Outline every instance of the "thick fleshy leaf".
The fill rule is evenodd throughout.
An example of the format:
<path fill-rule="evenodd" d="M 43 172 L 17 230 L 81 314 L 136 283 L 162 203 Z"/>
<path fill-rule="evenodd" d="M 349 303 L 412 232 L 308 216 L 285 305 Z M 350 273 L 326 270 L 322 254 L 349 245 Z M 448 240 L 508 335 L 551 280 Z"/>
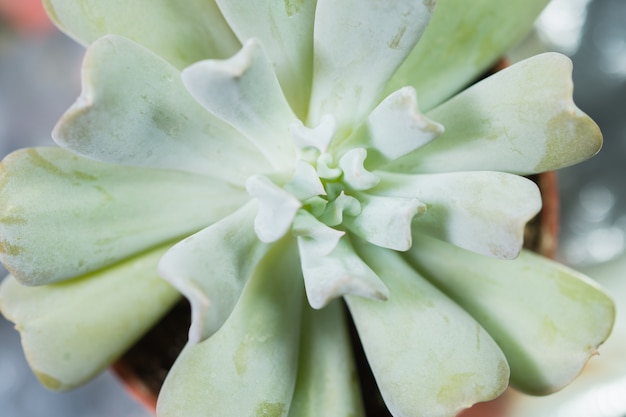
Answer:
<path fill-rule="evenodd" d="M 325 153 L 336 132 L 336 119 L 331 114 L 325 114 L 321 119 L 318 125 L 314 127 L 307 127 L 299 120 L 292 124 L 291 129 L 292 138 L 298 149 L 302 154 L 302 152 L 312 148 L 318 151 L 323 155 L 329 155 Z"/>
<path fill-rule="evenodd" d="M 536 18 L 550 0 L 509 0 L 505 2 L 498 0 L 438 0 L 436 9 L 429 25 L 419 43 L 396 73 L 386 88 L 386 94 L 408 85 L 415 87 L 423 110 L 431 109 L 453 95 L 479 76 L 508 50 L 523 38 L 532 28 Z"/>
<path fill-rule="evenodd" d="M 332 181 L 338 179 L 342 174 L 342 170 L 335 165 L 335 160 L 331 153 L 322 153 L 317 160 L 317 173 L 320 179 L 324 179 Z"/>
<path fill-rule="evenodd" d="M 395 417 L 451 417 L 472 404 L 497 397 L 508 385 L 509 369 L 503 354 L 488 333 L 462 309 L 423 278 L 409 266 L 397 252 L 362 243 L 357 247 L 362 257 L 389 287 L 390 295 L 386 302 L 375 302 L 362 298 L 347 296 L 346 300 L 354 320 L 367 357 L 386 405 Z"/>
<path fill-rule="evenodd" d="M 380 180 L 377 176 L 368 171 L 364 166 L 364 162 L 367 156 L 367 151 L 363 148 L 352 148 L 343 155 L 339 161 L 339 166 L 343 173 L 342 182 L 347 185 L 350 189 L 357 190 L 366 190 L 371 188 L 377 184 Z"/>
<path fill-rule="evenodd" d="M 613 302 L 595 283 L 581 274 L 555 262 L 524 250 L 516 260 L 497 260 L 474 254 L 433 239 L 416 236 L 413 247 L 407 254 L 407 258 L 419 271 L 464 308 L 488 331 L 504 351 L 511 368 L 511 382 L 516 388 L 532 394 L 546 394 L 564 387 L 579 373 L 591 355 L 596 354 L 598 346 L 607 338 L 611 330 L 615 313 Z"/>
<path fill-rule="evenodd" d="M 376 107 L 368 117 L 367 124 L 367 135 L 370 147 L 379 153 L 376 156 L 386 162 L 396 159 L 413 151 L 432 141 L 444 131 L 444 127 L 438 123 L 432 121 L 419 112 L 416 93 L 412 87 L 405 87 L 391 94 Z M 368 152 L 370 167 L 372 157 Z"/>
<path fill-rule="evenodd" d="M 411 245 L 411 224 L 415 214 L 426 212 L 426 206 L 417 199 L 411 196 L 405 197 L 381 197 L 359 192 L 358 199 L 361 204 L 361 212 L 356 216 L 348 216 L 344 217 L 344 223 L 353 233 L 375 245 L 395 250 L 402 251 L 408 250 Z"/>
<path fill-rule="evenodd" d="M 597 125 L 572 102 L 573 85 L 571 80 L 572 64 L 568 57 L 555 53 L 547 53 L 525 60 L 501 71 L 464 91 L 428 114 L 429 117 L 445 126 L 445 133 L 429 144 L 394 162 L 384 168 L 400 172 L 430 172 L 484 170 L 494 170 L 526 175 L 560 168 L 580 162 L 594 155 L 601 148 L 602 136 Z"/>
<path fill-rule="evenodd" d="M 364 413 L 357 373 L 352 355 L 352 349 L 342 305 L 339 301 L 335 301 L 322 310 L 316 311 L 305 307 L 303 317 L 300 354 L 297 383 L 288 416 L 295 417 L 346 416 L 363 417 Z"/>
<path fill-rule="evenodd" d="M 293 223 L 292 230 L 293 235 L 303 239 L 303 243 L 307 251 L 316 256 L 325 256 L 332 252 L 336 247 L 341 237 L 345 235 L 344 231 L 335 229 L 322 222 L 312 214 L 305 210 L 299 210 Z"/>
<path fill-rule="evenodd" d="M 277 170 L 292 170 L 295 151 L 290 134 L 290 126 L 298 120 L 293 113 L 278 83 L 272 64 L 258 40 L 253 38 L 246 42 L 241 50 L 234 56 L 226 60 L 210 60 L 198 62 L 182 71 L 183 82 L 192 95 L 208 110 L 237 129 L 259 148 Z"/>
<path fill-rule="evenodd" d="M 295 164 L 294 171 L 292 178 L 287 182 L 283 188 L 291 194 L 298 200 L 303 201 L 321 195 L 325 195 L 326 193 L 324 186 L 317 174 L 316 168 L 308 162 L 301 159 L 297 159 Z"/>
<path fill-rule="evenodd" d="M 249 175 L 268 169 L 269 163 L 256 148 L 234 129 L 206 111 L 188 92 L 180 79 L 180 72 L 157 56 L 139 45 L 119 36 L 108 36 L 95 42 L 88 50 L 83 66 L 83 90 L 80 97 L 61 119 L 53 132 L 53 138 L 62 146 L 75 152 L 98 160 L 123 164 L 183 170 L 210 175 L 234 183 L 242 184 Z"/>
<path fill-rule="evenodd" d="M 3 315 L 15 323 L 21 334 L 22 344 L 30 366 L 43 384 L 52 390 L 63 390 L 72 388 L 85 382 L 94 377 L 109 365 L 133 344 L 165 314 L 180 297 L 177 291 L 157 275 L 157 262 L 168 247 L 163 247 L 142 254 L 107 269 L 66 282 L 44 286 L 34 287 L 23 286 L 10 276 L 5 279 L 0 287 L 0 305 Z"/>
<path fill-rule="evenodd" d="M 355 198 L 345 194 L 343 189 L 336 198 L 328 203 L 324 200 L 324 206 L 322 210 L 320 210 L 320 220 L 330 226 L 336 226 L 342 224 L 346 215 L 349 216 L 357 216 L 361 211 L 361 203 Z"/>
<path fill-rule="evenodd" d="M 278 186 L 266 177 L 262 176 L 254 176 L 249 178 L 246 184 L 246 188 L 249 194 L 258 200 L 259 204 L 258 213 L 255 219 L 254 226 L 254 230 L 261 241 L 268 243 L 276 241 L 285 235 L 290 229 L 298 211 L 302 206 L 301 202 L 291 194 Z"/>
<path fill-rule="evenodd" d="M 292 240 L 284 240 L 274 245 L 255 270 L 255 275 L 249 280 L 233 313 L 222 327 L 210 338 L 198 344 L 188 344 L 181 353 L 169 373 L 160 393 L 157 406 L 157 415 L 161 417 L 246 416 L 285 416 L 288 411 L 296 380 L 302 307 L 304 302 L 302 291 L 302 278 L 299 270 L 298 257 Z"/>
<path fill-rule="evenodd" d="M 187 0 L 183 3 L 176 3 L 166 0 L 135 0 L 131 2 L 120 0 L 42 0 L 51 19 L 67 34 L 86 45 L 107 34 L 118 34 L 133 40 L 149 48 L 180 69 L 198 60 L 210 58 L 223 58 L 232 54 L 239 48 L 239 43 L 222 16 L 214 0 Z"/>
<path fill-rule="evenodd" d="M 386 83 L 415 45 L 430 20 L 434 0 L 419 1 L 390 0 L 383 2 L 376 0 L 318 0 L 314 32 L 314 72 L 308 123 L 315 126 L 323 115 L 331 114 L 337 117 L 339 138 L 344 139 L 359 125 L 374 106 Z"/>
<path fill-rule="evenodd" d="M 539 189 L 531 180 L 511 174 L 496 172 L 472 172 L 414 175 L 394 174 L 381 171 L 374 172 L 381 177 L 381 184 L 368 192 L 381 196 L 415 198 L 426 204 L 426 211 L 413 219 L 413 236 L 426 234 L 475 252 L 498 258 L 510 259 L 517 256 L 522 247 L 525 224 L 540 211 L 542 203 Z"/>
<path fill-rule="evenodd" d="M 59 148 L 38 148 L 18 151 L 5 158 L 0 167 L 0 258 L 9 271 L 21 282 L 31 285 L 47 284 L 69 278 L 76 277 L 120 261 L 129 256 L 202 229 L 232 212 L 250 198 L 244 191 L 207 177 L 183 172 L 131 167 L 107 164 L 79 157 Z"/>
<path fill-rule="evenodd" d="M 164 255 L 159 265 L 159 273 L 180 291 L 191 302 L 192 322 L 188 337 L 192 343 L 197 343 L 209 337 L 219 329 L 231 313 L 245 284 L 259 261 L 267 251 L 267 245 L 261 243 L 254 232 L 253 223 L 257 210 L 256 204 L 249 203 L 238 211 L 203 230 L 178 243 Z"/>
<path fill-rule="evenodd" d="M 335 247 L 329 254 L 321 255 L 318 250 L 318 243 L 303 236 L 298 238 L 298 244 L 306 289 L 307 297 L 311 306 L 316 309 L 322 308 L 335 298 L 349 294 L 380 300 L 386 300 L 389 294 L 388 290 L 379 278 L 355 252 L 347 236 L 339 239 Z"/>
<path fill-rule="evenodd" d="M 276 69 L 277 75 L 284 92 L 295 113 L 303 117 L 307 109 L 311 83 L 313 60 L 313 25 L 317 0 L 287 0 L 283 1 L 263 0 L 258 0 L 253 3 L 247 0 L 216 0 L 227 21 L 242 43 L 253 37 L 258 38 L 263 45 Z"/>

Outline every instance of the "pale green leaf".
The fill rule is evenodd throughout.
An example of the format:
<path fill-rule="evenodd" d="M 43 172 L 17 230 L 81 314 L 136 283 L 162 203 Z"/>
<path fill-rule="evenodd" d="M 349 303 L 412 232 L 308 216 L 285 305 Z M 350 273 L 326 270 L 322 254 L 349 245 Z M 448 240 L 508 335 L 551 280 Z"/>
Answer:
<path fill-rule="evenodd" d="M 302 207 L 302 203 L 289 192 L 278 186 L 266 177 L 258 175 L 250 177 L 246 183 L 246 189 L 251 196 L 258 200 L 259 205 L 257 214 L 254 224 L 254 229 L 259 239 L 264 242 L 268 243 L 276 241 L 286 234 L 290 229 L 298 211 Z"/>
<path fill-rule="evenodd" d="M 301 120 L 296 121 L 291 127 L 291 134 L 295 144 L 300 152 L 313 149 L 318 151 L 323 155 L 324 155 L 336 132 L 336 119 L 331 114 L 327 114 L 322 116 L 319 124 L 313 127 L 304 126 Z"/>
<path fill-rule="evenodd" d="M 381 197 L 364 193 L 355 194 L 361 205 L 361 212 L 355 216 L 347 216 L 342 220 L 351 232 L 375 245 L 399 251 L 404 251 L 411 247 L 411 225 L 415 214 L 426 212 L 426 206 L 417 199 L 411 196 L 394 197 L 388 196 Z"/>
<path fill-rule="evenodd" d="M 279 80 L 285 94 L 295 113 L 302 117 L 306 114 L 310 90 L 313 64 L 313 28 L 316 5 L 316 0 L 286 0 L 282 1 L 264 0 L 252 2 L 246 0 L 216 0 L 227 21 L 242 43 L 253 37 L 258 38 L 266 50 L 270 59 L 274 65 Z"/>
<path fill-rule="evenodd" d="M 367 151 L 363 148 L 352 148 L 342 155 L 338 164 L 342 172 L 342 177 L 341 181 L 348 187 L 353 190 L 366 190 L 371 188 L 377 184 L 380 180 L 377 176 L 368 171 L 364 166 L 364 162 L 367 156 Z"/>
<path fill-rule="evenodd" d="M 322 310 L 316 311 L 308 308 L 304 308 L 301 338 L 301 343 L 297 382 L 288 417 L 350 416 L 355 417 L 363 417 L 364 413 L 360 390 L 352 352 L 343 306 L 339 301 L 334 301 Z"/>
<path fill-rule="evenodd" d="M 82 95 L 61 119 L 53 132 L 53 138 L 62 146 L 80 154 L 99 160 L 130 165 L 177 169 L 210 175 L 234 183 L 242 184 L 249 175 L 269 168 L 269 164 L 258 150 L 244 137 L 222 121 L 207 112 L 188 92 L 180 79 L 180 72 L 157 56 L 139 45 L 119 36 L 108 36 L 97 41 L 88 49 L 83 66 L 82 77 Z"/>
<path fill-rule="evenodd" d="M 302 291 L 302 280 L 292 240 L 278 242 L 263 259 L 246 285 L 239 301 L 229 319 L 213 336 L 198 344 L 187 344 L 170 371 L 160 393 L 157 408 L 157 416 L 162 417 L 245 416 L 286 416 L 292 398 L 297 372 L 301 315 L 304 299 Z"/>
<path fill-rule="evenodd" d="M 523 250 L 517 260 L 496 260 L 471 253 L 439 241 L 424 237 L 416 237 L 413 247 L 407 254 L 407 259 L 425 276 L 468 311 L 492 336 L 504 351 L 511 368 L 511 382 L 516 388 L 532 394 L 546 394 L 564 387 L 579 373 L 591 355 L 596 354 L 598 346 L 607 338 L 611 330 L 615 313 L 613 302 L 595 283 L 581 274 L 555 262 Z"/>
<path fill-rule="evenodd" d="M 318 249 L 319 244 L 313 240 L 302 237 L 298 237 L 298 244 L 307 297 L 311 306 L 316 309 L 322 308 L 335 298 L 349 294 L 365 297 L 377 300 L 386 300 L 389 294 L 387 289 L 380 279 L 355 252 L 348 237 L 344 236 L 338 240 L 333 250 L 327 254 L 320 254 Z"/>
<path fill-rule="evenodd" d="M 19 280 L 30 285 L 46 284 L 81 275 L 120 261 L 127 257 L 166 242 L 189 235 L 215 222 L 233 211 L 250 198 L 245 191 L 204 176 L 184 172 L 132 167 L 102 163 L 77 156 L 59 148 L 37 148 L 18 151 L 5 158 L 0 167 L 0 258 L 9 271 Z"/>
<path fill-rule="evenodd" d="M 354 320 L 367 357 L 386 405 L 395 417 L 451 417 L 472 404 L 497 397 L 508 385 L 509 369 L 503 354 L 488 333 L 462 309 L 413 270 L 397 252 L 365 244 L 357 246 L 361 256 L 389 287 L 389 299 L 383 303 L 347 295 L 346 300 Z"/>
<path fill-rule="evenodd" d="M 214 0 L 187 0 L 181 3 L 164 0 L 42 0 L 51 19 L 67 34 L 86 45 L 107 34 L 117 34 L 133 40 L 149 48 L 180 69 L 198 60 L 210 58 L 223 58 L 232 54 L 239 48 L 239 43 L 223 18 Z"/>
<path fill-rule="evenodd" d="M 494 170 L 526 175 L 560 168 L 581 162 L 597 153 L 602 143 L 602 135 L 597 125 L 585 114 L 576 107 L 572 100 L 573 83 L 571 79 L 572 65 L 568 57 L 555 53 L 547 53 L 525 60 L 499 72 L 466 90 L 429 113 L 429 117 L 445 126 L 445 132 L 433 142 L 393 162 L 384 168 L 400 172 L 432 172 L 482 170 Z"/>
<path fill-rule="evenodd" d="M 372 111 L 367 120 L 367 146 L 378 152 L 378 157 L 386 162 L 396 159 L 413 151 L 432 141 L 444 131 L 444 127 L 421 114 L 419 109 L 415 90 L 411 87 L 405 87 L 389 95 Z M 370 167 L 372 157 L 368 152 Z"/>
<path fill-rule="evenodd" d="M 0 288 L 0 306 L 3 314 L 17 325 L 28 362 L 40 381 L 48 388 L 55 390 L 69 389 L 86 382 L 101 372 L 131 346 L 165 314 L 180 297 L 177 291 L 157 275 L 157 262 L 169 245 L 142 254 L 107 269 L 62 283 L 35 287 L 23 286 L 10 276 L 4 280 Z"/>
<path fill-rule="evenodd" d="M 531 30 L 537 16 L 550 0 L 438 0 L 433 17 L 419 43 L 396 73 L 386 88 L 386 94 L 405 86 L 415 86 L 423 111 L 431 109 L 456 93 L 483 73 L 508 50 L 521 40 Z"/>
<path fill-rule="evenodd" d="M 295 163 L 293 175 L 291 179 L 284 185 L 283 189 L 293 195 L 297 200 L 304 201 L 317 196 L 326 194 L 323 184 L 317 174 L 316 168 L 308 162 L 306 162 L 302 159 L 298 159 Z"/>
<path fill-rule="evenodd" d="M 329 202 L 322 200 L 323 202 L 320 209 L 319 219 L 326 224 L 330 226 L 337 226 L 343 223 L 345 216 L 355 216 L 360 214 L 361 210 L 361 203 L 355 198 L 345 194 L 342 189 L 335 199 Z"/>
<path fill-rule="evenodd" d="M 539 212 L 542 202 L 538 187 L 531 180 L 511 174 L 496 172 L 468 172 L 416 175 L 396 174 L 380 171 L 374 172 L 381 177 L 381 184 L 368 192 L 380 196 L 410 198 L 417 199 L 425 205 L 425 210 L 414 218 L 412 225 L 413 236 L 426 234 L 475 252 L 499 258 L 515 258 L 522 248 L 525 224 Z"/>
<path fill-rule="evenodd" d="M 256 38 L 249 39 L 237 54 L 227 60 L 209 60 L 198 62 L 182 71 L 183 82 L 192 95 L 209 111 L 234 127 L 247 137 L 272 163 L 276 170 L 292 170 L 295 153 L 294 145 L 291 139 L 290 126 L 298 120 L 292 111 L 281 89 L 273 67 L 263 47 Z"/>
<path fill-rule="evenodd" d="M 302 240 L 300 246 L 304 245 L 307 251 L 316 256 L 323 256 L 327 255 L 333 251 L 337 245 L 341 237 L 345 235 L 345 231 L 335 229 L 324 223 L 317 218 L 307 210 L 299 210 L 297 213 L 293 223 L 291 233 Z"/>
<path fill-rule="evenodd" d="M 324 114 L 333 114 L 338 122 L 338 133 L 343 140 L 361 123 L 374 106 L 386 83 L 415 45 L 429 21 L 434 1 L 415 1 L 391 0 L 383 2 L 376 0 L 318 0 L 314 32 L 314 73 L 308 124 L 317 125 Z"/>
<path fill-rule="evenodd" d="M 179 290 L 191 302 L 192 322 L 189 334 L 190 341 L 196 343 L 209 337 L 219 329 L 231 313 L 241 293 L 242 289 L 259 261 L 268 250 L 267 245 L 261 243 L 254 232 L 253 222 L 257 209 L 256 204 L 250 203 L 239 210 L 205 229 L 174 245 L 163 257 L 159 265 L 159 273 Z"/>

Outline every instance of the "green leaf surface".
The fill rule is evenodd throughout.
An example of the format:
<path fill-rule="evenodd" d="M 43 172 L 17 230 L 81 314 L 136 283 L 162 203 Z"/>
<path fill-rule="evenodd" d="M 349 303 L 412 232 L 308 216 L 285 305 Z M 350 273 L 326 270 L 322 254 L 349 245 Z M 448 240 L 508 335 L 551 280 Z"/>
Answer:
<path fill-rule="evenodd" d="M 42 0 L 51 20 L 62 30 L 81 43 L 87 45 L 104 35 L 115 34 L 129 38 L 151 49 L 173 65 L 180 69 L 198 60 L 212 58 L 224 58 L 235 52 L 239 47 L 239 43 L 223 18 L 214 0 L 186 0 L 182 2 L 174 2 L 167 0 Z"/>
<path fill-rule="evenodd" d="M 589 158 L 599 151 L 602 144 L 602 135 L 597 125 L 572 102 L 572 64 L 568 57 L 556 53 L 547 53 L 527 59 L 501 71 L 473 86 L 428 113 L 428 117 L 442 124 L 446 131 L 431 143 L 391 163 L 383 168 L 395 171 L 417 173 L 486 170 L 502 171 L 526 175 L 560 168 L 575 164 Z"/>
<path fill-rule="evenodd" d="M 191 302 L 192 322 L 189 334 L 190 341 L 196 343 L 209 337 L 219 329 L 230 315 L 238 300 L 242 290 L 260 260 L 267 251 L 269 246 L 259 241 L 254 231 L 253 223 L 257 210 L 257 205 L 251 202 L 237 211 L 205 229 L 174 245 L 162 258 L 159 267 L 160 274 L 179 290 Z"/>
<path fill-rule="evenodd" d="M 607 338 L 611 330 L 615 313 L 613 302 L 595 283 L 581 274 L 555 262 L 524 250 L 516 260 L 496 260 L 471 253 L 439 241 L 425 237 L 416 237 L 413 248 L 407 253 L 407 257 L 416 269 L 468 311 L 492 336 L 504 351 L 511 368 L 511 382 L 518 389 L 531 394 L 547 394 L 559 389 L 569 383 L 580 371 L 591 355 L 596 354 L 598 346 Z"/>
<path fill-rule="evenodd" d="M 169 373 L 159 396 L 157 411 L 158 417 L 262 416 L 275 417 L 286 416 L 291 402 L 297 374 L 301 316 L 304 300 L 302 280 L 292 239 L 286 239 L 276 244 L 257 268 L 254 276 L 250 278 L 234 311 L 227 321 L 213 336 L 198 344 L 189 343 L 181 353 Z"/>
<path fill-rule="evenodd" d="M 395 417 L 452 417 L 472 404 L 497 397 L 508 385 L 509 370 L 503 354 L 488 333 L 462 309 L 413 270 L 398 253 L 363 243 L 357 246 L 361 256 L 388 286 L 390 293 L 389 299 L 384 302 L 377 302 L 349 295 L 346 300 L 354 320 L 367 357 L 386 405 Z"/>
<path fill-rule="evenodd" d="M 55 390 L 66 390 L 86 382 L 101 372 L 133 344 L 167 312 L 180 297 L 179 293 L 156 274 L 157 262 L 169 245 L 139 255 L 112 267 L 62 283 L 35 287 L 24 286 L 9 275 L 0 286 L 0 307 L 2 314 L 15 323 L 21 335 L 22 344 L 29 364 L 39 379 L 47 388 Z"/>
<path fill-rule="evenodd" d="M 373 0 L 318 0 L 315 18 L 314 39 L 314 71 L 308 125 L 316 126 L 325 114 L 331 114 L 337 119 L 339 136 L 343 140 L 361 123 L 374 106 L 386 83 L 418 41 L 430 19 L 433 1 L 388 0 L 384 2 Z"/>
<path fill-rule="evenodd" d="M 550 0 L 509 0 L 505 2 L 501 0 L 438 0 L 432 19 L 420 41 L 387 85 L 384 96 L 404 86 L 412 86 L 416 88 L 420 107 L 425 111 L 433 108 L 459 91 L 478 77 L 491 66 L 530 31 L 537 17 Z"/>
<path fill-rule="evenodd" d="M 501 172 L 469 172 L 416 175 L 394 174 L 375 170 L 381 179 L 380 185 L 368 191 L 375 195 L 409 199 L 417 199 L 425 205 L 425 210 L 414 218 L 412 224 L 412 236 L 426 234 L 475 252 L 498 258 L 510 259 L 517 256 L 522 247 L 525 224 L 541 210 L 541 196 L 535 183 L 526 178 Z"/>
<path fill-rule="evenodd" d="M 319 311 L 304 307 L 298 375 L 294 395 L 288 417 L 350 416 L 355 417 L 364 417 L 364 412 L 357 372 L 352 354 L 352 348 L 343 307 L 340 301 L 335 301 Z"/>
<path fill-rule="evenodd" d="M 298 237 L 298 243 L 307 297 L 311 307 L 318 309 L 322 308 L 335 298 L 349 294 L 379 300 L 385 300 L 388 296 L 388 290 L 378 277 L 363 261 L 355 252 L 347 236 L 342 236 L 330 253 L 320 254 L 316 249 L 316 243 L 310 239 L 303 237 Z"/>
<path fill-rule="evenodd" d="M 290 134 L 290 126 L 298 120 L 289 105 L 279 84 L 274 68 L 261 43 L 256 39 L 249 39 L 238 53 L 226 60 L 209 60 L 198 62 L 182 71 L 183 82 L 193 97 L 209 111 L 231 125 L 248 138 L 272 163 L 274 170 L 292 170 L 295 151 Z"/>
<path fill-rule="evenodd" d="M 352 137 L 350 141 L 369 147 L 367 167 L 378 166 L 383 163 L 396 159 L 421 147 L 435 139 L 444 131 L 444 127 L 421 114 L 419 110 L 415 89 L 411 87 L 405 87 L 387 96 L 368 116 L 366 127 L 367 133 L 362 131 Z"/>
<path fill-rule="evenodd" d="M 5 158 L 0 167 L 0 258 L 8 270 L 21 282 L 31 285 L 41 285 L 79 276 L 117 262 L 135 254 L 172 240 L 189 235 L 215 222 L 233 211 L 249 199 L 245 191 L 204 176 L 189 173 L 106 164 L 81 157 L 59 148 L 34 148 L 18 151 Z"/>
<path fill-rule="evenodd" d="M 351 232 L 375 245 L 399 251 L 407 250 L 411 245 L 411 228 L 413 217 L 426 210 L 426 206 L 416 198 L 410 195 L 394 196 L 379 196 L 364 192 L 354 194 L 361 204 L 361 212 L 356 216 L 345 216 L 343 223 Z"/>
<path fill-rule="evenodd" d="M 54 140 L 65 148 L 97 160 L 129 165 L 182 170 L 209 175 L 236 184 L 243 184 L 249 175 L 269 169 L 269 163 L 249 141 L 230 126 L 208 112 L 188 93 L 180 78 L 180 72 L 155 54 L 135 43 L 119 36 L 107 36 L 93 43 L 87 51 L 82 71 L 82 94 L 59 121 L 53 132 Z"/>
<path fill-rule="evenodd" d="M 216 0 L 227 21 L 242 43 L 251 38 L 257 38 L 264 47 L 274 65 L 283 90 L 295 113 L 302 119 L 306 113 L 310 90 L 313 66 L 313 25 L 317 0 L 286 0 L 282 1 L 266 0 L 258 0 L 253 3 L 247 0 Z"/>

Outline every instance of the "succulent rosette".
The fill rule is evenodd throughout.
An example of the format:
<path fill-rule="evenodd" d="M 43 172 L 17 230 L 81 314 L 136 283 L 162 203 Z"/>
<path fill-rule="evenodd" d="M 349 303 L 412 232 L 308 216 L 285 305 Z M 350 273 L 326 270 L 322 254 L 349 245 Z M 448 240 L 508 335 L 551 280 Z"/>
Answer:
<path fill-rule="evenodd" d="M 598 127 L 572 103 L 571 61 L 555 53 L 528 59 L 466 88 L 529 28 L 546 1 L 483 1 L 371 0 L 230 0 L 173 2 L 165 0 L 106 1 L 46 0 L 47 11 L 60 28 L 88 46 L 83 69 L 83 92 L 52 132 L 60 147 L 19 150 L 2 161 L 0 179 L 0 254 L 11 275 L 1 284 L 0 301 L 4 315 L 17 323 L 28 360 L 45 386 L 65 390 L 90 379 L 123 353 L 184 295 L 193 307 L 189 341 L 167 377 L 158 403 L 158 416 L 317 416 L 364 415 L 344 312 L 349 311 L 384 401 L 394 416 L 451 416 L 472 404 L 497 397 L 510 383 L 528 393 L 548 393 L 568 384 L 610 332 L 614 314 L 612 301 L 587 278 L 557 263 L 522 250 L 524 225 L 541 209 L 540 191 L 525 176 L 570 165 L 595 155 L 603 141 Z"/>

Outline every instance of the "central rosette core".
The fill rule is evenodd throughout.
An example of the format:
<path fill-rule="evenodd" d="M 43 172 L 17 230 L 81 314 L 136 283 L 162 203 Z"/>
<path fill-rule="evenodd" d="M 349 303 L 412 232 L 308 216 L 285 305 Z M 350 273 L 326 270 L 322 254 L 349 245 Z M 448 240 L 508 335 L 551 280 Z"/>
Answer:
<path fill-rule="evenodd" d="M 277 241 L 289 232 L 297 238 L 302 268 L 310 304 L 316 308 L 323 307 L 330 299 L 345 294 L 354 294 L 379 299 L 386 299 L 387 289 L 373 272 L 361 261 L 352 248 L 352 235 L 379 246 L 397 250 L 407 250 L 411 245 L 411 221 L 415 215 L 425 210 L 425 205 L 415 198 L 401 198 L 376 193 L 382 178 L 363 167 L 368 153 L 364 146 L 348 147 L 345 142 L 337 143 L 335 118 L 326 115 L 315 128 L 307 128 L 300 121 L 291 125 L 290 134 L 295 146 L 295 162 L 287 175 L 256 175 L 249 178 L 246 185 L 248 191 L 258 202 L 258 211 L 255 221 L 255 231 L 261 241 L 268 243 Z"/>
<path fill-rule="evenodd" d="M 349 149 L 338 157 L 328 151 L 336 131 L 335 119 L 328 115 L 323 117 L 319 125 L 314 128 L 305 127 L 300 121 L 291 126 L 290 133 L 296 149 L 296 158 L 292 172 L 283 179 L 260 175 L 249 178 L 246 185 L 249 193 L 259 201 L 259 210 L 255 223 L 256 232 L 260 240 L 267 242 L 276 241 L 291 229 L 295 235 L 321 239 L 326 243 L 328 253 L 332 250 L 340 237 L 344 235 L 346 227 L 355 226 L 356 220 L 363 211 L 363 207 L 367 202 L 367 197 L 360 192 L 371 189 L 381 181 L 379 177 L 365 169 L 364 164 L 368 152 L 362 146 Z"/>

